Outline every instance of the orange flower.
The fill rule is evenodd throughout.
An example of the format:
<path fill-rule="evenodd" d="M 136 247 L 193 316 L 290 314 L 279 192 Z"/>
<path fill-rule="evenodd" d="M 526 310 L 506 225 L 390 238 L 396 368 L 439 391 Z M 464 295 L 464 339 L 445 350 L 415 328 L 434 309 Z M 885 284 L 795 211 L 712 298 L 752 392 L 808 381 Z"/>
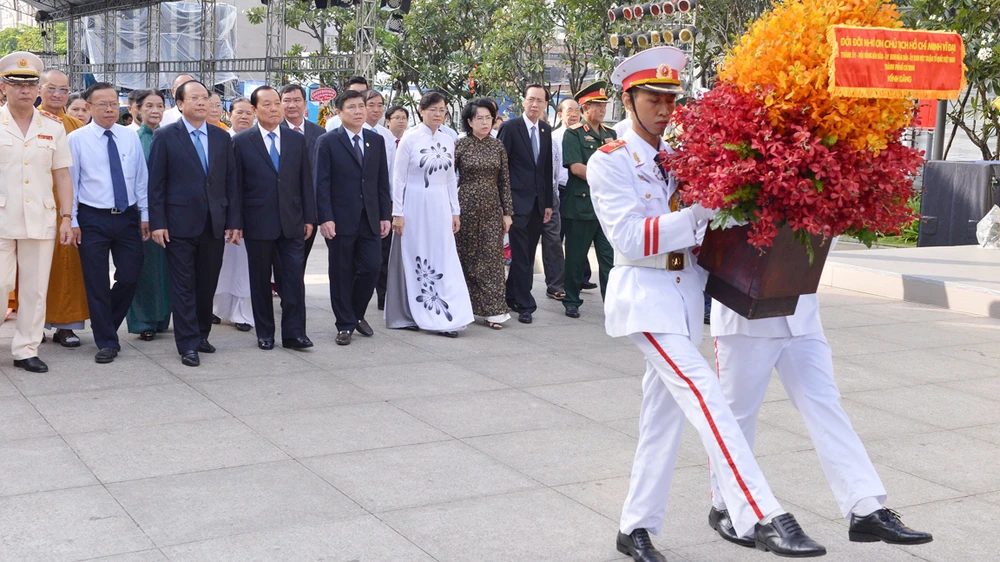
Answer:
<path fill-rule="evenodd" d="M 902 23 L 895 5 L 881 0 L 788 0 L 779 4 L 754 23 L 738 44 L 727 56 L 720 72 L 720 79 L 734 84 L 747 93 L 760 93 L 765 86 L 775 86 L 763 99 L 773 126 L 780 127 L 787 112 L 804 105 L 817 126 L 817 134 L 823 138 L 833 138 L 848 142 L 858 150 L 870 150 L 878 154 L 898 132 L 909 124 L 913 102 L 903 99 L 844 98 L 830 95 L 828 63 L 833 50 L 827 41 L 827 26 L 838 24 L 873 27 L 902 28 Z"/>

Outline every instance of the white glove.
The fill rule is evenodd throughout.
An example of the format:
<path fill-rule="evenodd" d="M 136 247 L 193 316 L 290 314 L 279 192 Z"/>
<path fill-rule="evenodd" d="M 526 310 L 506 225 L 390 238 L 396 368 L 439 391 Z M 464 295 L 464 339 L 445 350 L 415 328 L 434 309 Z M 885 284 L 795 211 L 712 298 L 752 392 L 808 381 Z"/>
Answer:
<path fill-rule="evenodd" d="M 707 209 L 699 204 L 695 204 L 687 208 L 691 213 L 697 222 L 700 222 L 712 219 L 715 215 L 716 211 L 712 209 Z"/>

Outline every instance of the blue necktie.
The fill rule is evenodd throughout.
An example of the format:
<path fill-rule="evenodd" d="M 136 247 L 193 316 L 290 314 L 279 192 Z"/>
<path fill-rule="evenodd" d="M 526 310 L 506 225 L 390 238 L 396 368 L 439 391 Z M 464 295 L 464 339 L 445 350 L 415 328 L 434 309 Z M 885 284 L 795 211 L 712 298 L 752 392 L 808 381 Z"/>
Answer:
<path fill-rule="evenodd" d="M 276 148 L 275 140 L 277 135 L 273 132 L 269 132 L 268 137 L 271 141 L 270 145 L 269 154 L 272 162 L 276 171 L 280 170 L 279 169 L 279 154 Z"/>
<path fill-rule="evenodd" d="M 539 151 L 538 138 L 536 134 L 536 128 L 533 126 L 530 131 L 530 139 L 532 146 L 533 155 L 536 165 L 538 161 Z"/>
<path fill-rule="evenodd" d="M 360 144 L 361 137 L 358 135 L 354 135 L 353 139 L 354 145 L 354 149 L 359 162 L 363 164 L 363 153 Z"/>
<path fill-rule="evenodd" d="M 110 130 L 106 130 L 104 134 L 108 139 L 108 144 L 107 144 L 112 183 L 114 195 L 114 206 L 119 211 L 123 211 L 129 207 L 128 200 L 127 189 L 123 171 L 122 164 L 114 138 L 113 134 Z"/>
<path fill-rule="evenodd" d="M 206 177 L 208 174 L 208 164 L 205 150 L 200 140 L 200 136 L 204 133 L 199 130 L 194 130 L 190 133 L 193 135 L 193 141 L 195 148 L 203 167 Z"/>

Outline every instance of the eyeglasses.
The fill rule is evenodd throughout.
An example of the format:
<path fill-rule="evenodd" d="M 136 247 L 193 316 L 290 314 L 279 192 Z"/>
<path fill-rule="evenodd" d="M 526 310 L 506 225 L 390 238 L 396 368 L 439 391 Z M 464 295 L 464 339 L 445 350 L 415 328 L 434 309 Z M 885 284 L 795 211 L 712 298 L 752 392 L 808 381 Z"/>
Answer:
<path fill-rule="evenodd" d="M 209 101 L 210 97 L 208 96 L 190 96 L 181 101 L 201 102 L 205 102 Z"/>
<path fill-rule="evenodd" d="M 54 95 L 57 93 L 61 95 L 68 95 L 71 91 L 67 88 L 57 88 L 49 86 L 44 89 L 50 95 Z"/>
<path fill-rule="evenodd" d="M 117 110 L 120 105 L 116 102 L 103 102 L 99 103 L 95 103 L 91 105 L 100 109 L 101 110 L 105 111 L 113 109 Z"/>
<path fill-rule="evenodd" d="M 529 98 L 525 98 L 525 102 L 529 104 L 544 104 L 545 100 L 541 98 L 533 97 L 527 97 Z"/>
<path fill-rule="evenodd" d="M 429 108 L 422 111 L 432 114 L 444 114 L 448 111 L 444 108 Z"/>
<path fill-rule="evenodd" d="M 390 121 L 406 121 L 408 117 L 404 114 L 400 113 L 395 115 L 390 118 Z"/>

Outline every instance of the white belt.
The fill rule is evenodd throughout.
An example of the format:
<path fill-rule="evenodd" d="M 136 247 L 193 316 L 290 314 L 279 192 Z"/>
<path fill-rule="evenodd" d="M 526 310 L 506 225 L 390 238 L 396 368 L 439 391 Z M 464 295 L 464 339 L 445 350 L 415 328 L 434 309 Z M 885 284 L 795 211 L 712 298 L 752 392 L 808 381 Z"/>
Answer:
<path fill-rule="evenodd" d="M 614 266 L 625 266 L 640 267 L 663 270 L 668 270 L 670 257 L 679 253 L 684 256 L 684 262 L 683 267 L 670 269 L 674 271 L 684 269 L 690 263 L 691 257 L 689 252 L 686 251 L 682 252 L 677 252 L 666 254 L 659 254 L 643 258 L 632 260 L 625 257 L 617 253 L 615 254 L 614 261 Z"/>

